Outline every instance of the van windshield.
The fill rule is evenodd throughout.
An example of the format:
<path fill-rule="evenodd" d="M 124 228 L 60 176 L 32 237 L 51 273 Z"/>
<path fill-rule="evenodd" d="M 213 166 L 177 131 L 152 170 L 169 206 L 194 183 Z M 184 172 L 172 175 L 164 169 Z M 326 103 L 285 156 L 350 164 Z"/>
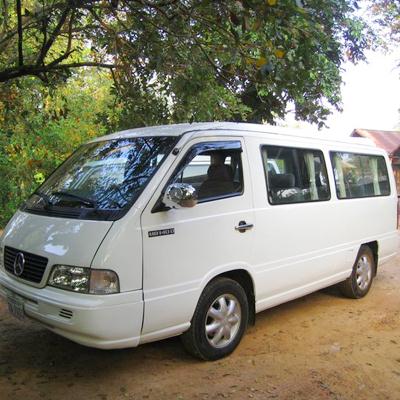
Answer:
<path fill-rule="evenodd" d="M 120 218 L 136 200 L 158 168 L 175 145 L 177 137 L 159 136 L 119 139 L 89 143 L 82 146 L 54 172 L 26 203 L 24 207 L 25 211 L 57 216 L 57 215 L 69 217 L 112 220 Z"/>

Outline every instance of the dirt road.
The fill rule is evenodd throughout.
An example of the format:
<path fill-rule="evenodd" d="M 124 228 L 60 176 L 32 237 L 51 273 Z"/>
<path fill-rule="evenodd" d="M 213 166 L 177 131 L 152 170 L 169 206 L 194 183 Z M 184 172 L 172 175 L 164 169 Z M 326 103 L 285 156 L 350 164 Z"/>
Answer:
<path fill-rule="evenodd" d="M 193 359 L 184 352 L 177 338 L 126 350 L 104 351 L 86 348 L 59 337 L 31 322 L 21 323 L 8 315 L 5 303 L 0 301 L 0 399 L 95 399 L 100 400 L 123 399 L 307 399 L 400 399 L 400 258 L 382 268 L 369 295 L 363 300 L 350 300 L 342 298 L 336 290 L 331 288 L 258 314 L 255 327 L 250 328 L 242 343 L 233 355 L 221 361 L 204 363 Z"/>

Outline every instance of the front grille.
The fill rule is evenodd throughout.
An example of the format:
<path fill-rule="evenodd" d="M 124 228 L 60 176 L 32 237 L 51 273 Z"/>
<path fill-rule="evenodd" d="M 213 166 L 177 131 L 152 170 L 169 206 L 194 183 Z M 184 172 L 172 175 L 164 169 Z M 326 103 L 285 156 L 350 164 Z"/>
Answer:
<path fill-rule="evenodd" d="M 22 253 L 24 257 L 25 261 L 24 268 L 22 274 L 18 277 L 25 280 L 36 283 L 40 283 L 42 279 L 44 273 L 48 262 L 47 258 L 6 246 L 4 253 L 4 266 L 6 271 L 16 276 L 14 269 L 14 262 L 16 257 L 18 253 Z"/>

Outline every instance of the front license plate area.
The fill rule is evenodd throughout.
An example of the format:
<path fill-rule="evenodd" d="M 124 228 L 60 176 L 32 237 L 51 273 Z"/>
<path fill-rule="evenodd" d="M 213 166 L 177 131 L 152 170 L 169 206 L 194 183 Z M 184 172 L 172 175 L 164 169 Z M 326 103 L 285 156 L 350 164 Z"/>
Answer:
<path fill-rule="evenodd" d="M 24 303 L 23 299 L 14 295 L 10 296 L 10 294 L 7 298 L 9 312 L 15 317 L 20 320 L 25 320 Z"/>

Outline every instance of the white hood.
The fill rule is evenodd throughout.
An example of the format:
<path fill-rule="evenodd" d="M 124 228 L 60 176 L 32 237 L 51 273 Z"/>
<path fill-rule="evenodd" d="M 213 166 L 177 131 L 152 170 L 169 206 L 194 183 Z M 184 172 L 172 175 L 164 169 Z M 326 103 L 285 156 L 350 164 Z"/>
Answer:
<path fill-rule="evenodd" d="M 18 211 L 9 222 L 4 232 L 2 239 L 2 246 L 8 246 L 18 250 L 31 253 L 48 259 L 47 267 L 40 285 L 29 282 L 25 282 L 34 286 L 44 287 L 52 266 L 56 264 L 60 264 L 86 267 L 90 267 L 93 259 L 99 246 L 112 225 L 111 221 L 97 221 L 70 219 L 31 214 L 24 212 Z"/>

